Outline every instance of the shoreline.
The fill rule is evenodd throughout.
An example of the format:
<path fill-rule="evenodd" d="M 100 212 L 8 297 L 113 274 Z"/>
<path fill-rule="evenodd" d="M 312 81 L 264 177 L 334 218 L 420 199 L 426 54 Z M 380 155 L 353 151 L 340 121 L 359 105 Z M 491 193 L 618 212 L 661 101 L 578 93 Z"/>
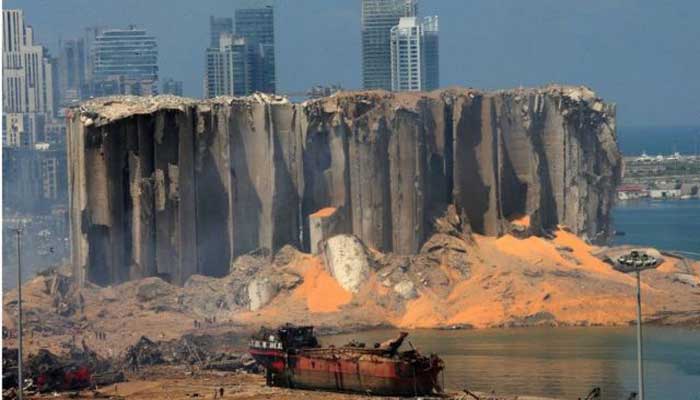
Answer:
<path fill-rule="evenodd" d="M 250 400 L 275 399 L 300 400 L 348 400 L 360 398 L 367 399 L 401 399 L 393 396 L 375 396 L 359 393 L 339 392 L 271 387 L 266 386 L 264 375 L 231 372 L 209 371 L 190 369 L 184 366 L 146 367 L 141 372 L 128 374 L 126 382 L 117 383 L 93 390 L 69 391 L 56 394 L 47 393 L 31 397 L 39 399 L 90 399 L 95 398 L 161 400 L 176 398 L 196 398 L 205 399 L 222 398 L 214 393 L 220 388 L 224 389 L 224 399 L 229 398 Z M 560 400 L 552 397 L 491 393 L 469 390 L 483 400 Z M 461 388 L 446 388 L 443 394 L 422 398 L 445 399 L 471 399 Z"/>

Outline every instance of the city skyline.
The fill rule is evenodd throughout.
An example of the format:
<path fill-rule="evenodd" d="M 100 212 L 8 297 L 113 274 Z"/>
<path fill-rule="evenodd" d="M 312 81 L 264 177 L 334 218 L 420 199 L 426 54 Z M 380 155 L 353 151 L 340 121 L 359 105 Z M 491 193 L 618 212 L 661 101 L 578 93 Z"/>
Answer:
<path fill-rule="evenodd" d="M 700 104 L 693 94 L 700 90 L 700 80 L 694 79 L 694 68 L 700 61 L 700 44 L 692 39 L 700 34 L 696 21 L 700 15 L 700 5 L 690 1 L 675 2 L 673 7 L 658 8 L 651 1 L 610 3 L 603 1 L 581 4 L 570 2 L 527 6 L 511 1 L 462 3 L 457 0 L 423 1 L 420 6 L 422 15 L 438 15 L 441 20 L 441 52 L 440 79 L 442 87 L 456 85 L 495 89 L 523 86 L 538 86 L 553 82 L 587 85 L 607 100 L 617 103 L 619 125 L 697 125 L 700 120 Z M 208 19 L 210 15 L 232 16 L 236 8 L 255 6 L 257 1 L 205 1 L 195 4 L 175 0 L 168 9 L 153 2 L 143 4 L 130 0 L 116 4 L 109 2 L 95 4 L 79 0 L 54 2 L 8 0 L 4 8 L 21 7 L 38 40 L 55 54 L 59 37 L 68 40 L 82 36 L 85 28 L 94 25 L 123 26 L 134 24 L 150 31 L 159 41 L 161 75 L 183 81 L 183 94 L 201 98 L 204 66 L 201 57 L 194 57 L 209 40 Z M 305 0 L 292 6 L 287 2 L 276 2 L 277 58 L 277 85 L 280 93 L 303 91 L 317 84 L 337 83 L 348 89 L 361 88 L 361 40 L 360 2 Z M 172 26 L 188 26 L 173 33 Z M 76 15 L 75 8 L 84 11 Z"/>
<path fill-rule="evenodd" d="M 204 84 L 204 98 L 210 98 L 223 95 L 236 96 L 248 95 L 255 92 L 276 93 L 275 37 L 274 28 L 274 11 L 272 6 L 258 8 L 235 9 L 235 26 L 232 18 L 210 16 L 209 22 L 210 28 L 210 43 L 206 50 Z"/>
<path fill-rule="evenodd" d="M 367 89 L 378 89 L 391 90 L 393 76 L 391 50 L 391 30 L 398 25 L 402 17 L 415 17 L 418 13 L 417 0 L 362 0 L 361 28 L 362 42 L 362 88 Z"/>

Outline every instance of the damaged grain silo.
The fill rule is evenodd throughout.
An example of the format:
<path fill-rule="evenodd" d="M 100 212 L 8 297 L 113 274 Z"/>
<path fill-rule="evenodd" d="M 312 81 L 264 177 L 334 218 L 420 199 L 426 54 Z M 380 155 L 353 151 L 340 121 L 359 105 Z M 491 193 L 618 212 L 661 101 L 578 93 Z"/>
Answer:
<path fill-rule="evenodd" d="M 473 231 L 487 235 L 502 235 L 507 220 L 516 215 L 530 214 L 535 231 L 563 225 L 592 240 L 604 239 L 610 232 L 609 219 L 614 189 L 620 178 L 620 156 L 616 146 L 614 109 L 583 87 L 552 86 L 487 93 L 471 89 L 450 89 L 428 93 L 348 92 L 295 105 L 283 98 L 258 94 L 243 98 L 224 97 L 200 101 L 169 96 L 147 97 L 114 97 L 91 100 L 72 110 L 68 120 L 72 260 L 78 280 L 106 284 L 156 275 L 180 284 L 193 274 L 220 276 L 227 273 L 234 257 L 258 249 L 276 250 L 288 243 L 308 250 L 312 247 L 309 216 L 324 208 L 333 209 L 333 231 L 353 234 L 373 248 L 405 254 L 415 253 L 433 230 L 433 220 L 453 204 Z"/>

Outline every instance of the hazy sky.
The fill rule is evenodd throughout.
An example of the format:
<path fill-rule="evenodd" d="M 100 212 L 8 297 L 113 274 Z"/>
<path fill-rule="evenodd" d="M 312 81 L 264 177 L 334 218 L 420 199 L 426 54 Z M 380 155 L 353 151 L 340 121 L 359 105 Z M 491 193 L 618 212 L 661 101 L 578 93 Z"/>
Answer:
<path fill-rule="evenodd" d="M 440 86 L 457 85 L 490 88 L 539 85 L 554 82 L 588 85 L 607 100 L 618 103 L 619 125 L 700 125 L 700 0 L 688 0 L 419 0 L 420 15 L 434 14 L 440 16 Z M 160 76 L 184 80 L 185 95 L 201 97 L 204 66 L 204 49 L 208 43 L 208 15 L 233 16 L 236 7 L 257 4 L 252 0 L 4 0 L 4 8 L 24 8 L 26 21 L 33 26 L 40 41 L 54 51 L 59 37 L 68 38 L 82 35 L 88 25 L 124 26 L 134 24 L 144 27 L 159 40 Z M 347 88 L 359 88 L 361 83 L 360 0 L 276 0 L 276 40 L 278 91 L 302 91 L 315 84 L 339 83 Z"/>

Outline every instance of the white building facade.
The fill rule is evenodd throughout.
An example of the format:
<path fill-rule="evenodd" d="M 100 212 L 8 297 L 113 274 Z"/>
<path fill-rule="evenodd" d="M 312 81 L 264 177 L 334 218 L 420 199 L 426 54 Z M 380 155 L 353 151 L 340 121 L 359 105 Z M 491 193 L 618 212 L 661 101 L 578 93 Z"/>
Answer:
<path fill-rule="evenodd" d="M 10 113 L 45 113 L 53 115 L 54 110 L 52 73 L 54 65 L 47 52 L 42 46 L 34 43 L 33 32 L 32 28 L 25 24 L 23 12 L 17 9 L 3 10 L 3 111 Z"/>
<path fill-rule="evenodd" d="M 397 25 L 391 29 L 390 47 L 391 57 L 391 91 L 426 91 L 435 89 L 439 86 L 438 67 L 439 56 L 438 49 L 438 20 L 435 16 L 426 18 L 421 23 L 417 17 L 402 17 Z"/>
<path fill-rule="evenodd" d="M 248 61 L 249 51 L 246 39 L 227 33 L 222 33 L 219 38 L 219 48 L 208 48 L 206 52 L 206 68 L 204 85 L 206 98 L 211 98 L 219 96 L 243 96 L 251 93 L 251 77 L 250 64 Z"/>

